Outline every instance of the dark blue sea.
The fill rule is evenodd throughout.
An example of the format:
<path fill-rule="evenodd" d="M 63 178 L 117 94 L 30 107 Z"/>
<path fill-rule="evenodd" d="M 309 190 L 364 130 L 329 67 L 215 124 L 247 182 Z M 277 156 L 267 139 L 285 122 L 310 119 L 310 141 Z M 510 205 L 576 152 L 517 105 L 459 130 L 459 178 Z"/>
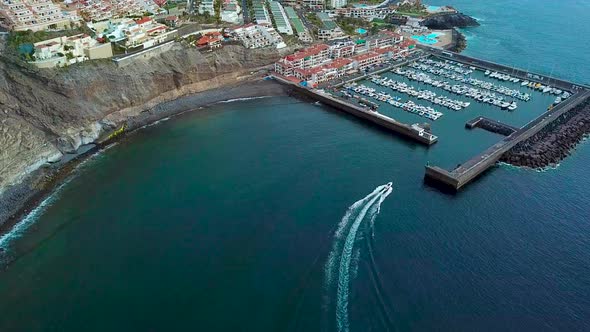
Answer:
<path fill-rule="evenodd" d="M 273 97 L 215 105 L 142 129 L 129 138 L 84 162 L 64 184 L 8 235 L 0 238 L 0 331 L 510 331 L 590 331 L 590 145 L 583 143 L 557 167 L 541 172 L 499 165 L 457 195 L 446 195 L 423 184 L 424 164 L 431 161 L 449 168 L 502 138 L 485 132 L 464 130 L 464 120 L 483 114 L 519 124 L 538 113 L 548 100 L 517 109 L 511 119 L 498 108 L 469 108 L 459 113 L 448 112 L 431 126 L 442 140 L 430 149 L 399 138 L 327 108 L 289 97 Z M 433 5 L 450 4 L 479 19 L 482 26 L 463 30 L 469 40 L 466 54 L 583 83 L 589 83 L 590 1 L 507 1 L 432 0 Z M 399 116 L 409 121 L 413 115 L 397 111 Z"/>

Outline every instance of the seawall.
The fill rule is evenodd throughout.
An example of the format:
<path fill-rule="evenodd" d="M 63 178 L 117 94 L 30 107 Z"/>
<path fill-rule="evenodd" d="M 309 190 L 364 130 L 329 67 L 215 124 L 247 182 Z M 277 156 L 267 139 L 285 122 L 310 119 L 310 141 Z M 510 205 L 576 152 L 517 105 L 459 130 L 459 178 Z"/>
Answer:
<path fill-rule="evenodd" d="M 435 144 L 439 138 L 424 131 L 419 131 L 415 129 L 410 125 L 399 122 L 380 113 L 368 110 L 341 100 L 337 99 L 330 95 L 317 90 L 310 89 L 291 82 L 279 76 L 273 76 L 276 80 L 290 88 L 293 92 L 318 101 L 324 104 L 369 122 L 379 127 L 395 134 L 401 137 L 429 146 Z"/>

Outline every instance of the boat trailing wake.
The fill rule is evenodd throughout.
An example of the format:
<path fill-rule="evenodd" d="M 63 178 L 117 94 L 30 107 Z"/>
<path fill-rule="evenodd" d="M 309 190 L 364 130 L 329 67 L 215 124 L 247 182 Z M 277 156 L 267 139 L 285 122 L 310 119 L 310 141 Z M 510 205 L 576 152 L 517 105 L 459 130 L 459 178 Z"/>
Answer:
<path fill-rule="evenodd" d="M 335 239 L 333 248 L 329 255 L 325 270 L 325 284 L 328 289 L 333 284 L 334 276 L 338 256 L 341 251 L 341 247 L 342 245 L 341 240 L 343 237 L 345 231 L 349 226 L 352 219 L 358 212 L 358 208 L 366 204 L 369 200 L 382 191 L 384 186 L 379 186 L 371 193 L 362 199 L 357 201 L 350 206 L 341 220 L 335 232 Z"/>
<path fill-rule="evenodd" d="M 335 240 L 333 248 L 328 258 L 326 266 L 326 290 L 330 292 L 337 271 L 336 300 L 336 322 L 338 331 L 349 331 L 348 311 L 350 280 L 351 271 L 356 271 L 358 263 L 357 259 L 353 260 L 353 254 L 355 242 L 359 228 L 364 220 L 368 219 L 370 224 L 370 229 L 373 229 L 375 217 L 379 214 L 381 205 L 385 199 L 392 191 L 391 183 L 377 187 L 371 194 L 356 202 L 349 207 L 341 221 L 335 233 Z M 345 230 L 348 230 L 346 237 L 343 238 Z M 336 272 L 336 265 L 338 268 Z"/>

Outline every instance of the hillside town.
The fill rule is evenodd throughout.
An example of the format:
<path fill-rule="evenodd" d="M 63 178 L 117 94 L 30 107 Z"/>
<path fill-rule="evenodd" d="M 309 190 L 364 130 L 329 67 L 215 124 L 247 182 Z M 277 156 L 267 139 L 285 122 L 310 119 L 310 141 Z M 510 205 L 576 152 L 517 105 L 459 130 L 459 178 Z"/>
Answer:
<path fill-rule="evenodd" d="M 90 60 L 111 59 L 116 62 L 140 52 L 151 52 L 171 43 L 186 42 L 204 52 L 211 52 L 227 43 L 240 44 L 247 48 L 275 48 L 286 54 L 290 51 L 294 53 L 279 60 L 275 67 L 278 73 L 297 79 L 317 83 L 337 77 L 352 70 L 361 70 L 392 58 L 402 57 L 417 44 L 422 43 L 443 48 L 451 42 L 451 33 L 443 31 L 433 32 L 421 23 L 424 18 L 457 11 L 451 7 L 424 6 L 419 0 L 389 1 L 373 4 L 362 2 L 350 3 L 346 0 L 189 0 L 185 1 L 161 0 L 0 0 L 0 27 L 7 30 L 9 37 L 22 59 L 40 68 L 63 67 Z M 297 61 L 310 57 L 314 60 Z"/>

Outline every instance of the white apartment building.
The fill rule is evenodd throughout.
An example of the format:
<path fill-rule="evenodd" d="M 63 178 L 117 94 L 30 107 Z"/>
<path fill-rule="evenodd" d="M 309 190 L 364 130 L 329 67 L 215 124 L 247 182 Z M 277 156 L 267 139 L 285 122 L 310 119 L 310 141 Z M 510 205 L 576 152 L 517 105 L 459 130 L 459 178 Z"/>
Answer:
<path fill-rule="evenodd" d="M 292 35 L 294 33 L 286 13 L 283 7 L 279 2 L 275 1 L 269 1 L 269 3 L 274 20 L 275 25 L 278 32 L 283 34 Z"/>
<path fill-rule="evenodd" d="M 346 6 L 347 4 L 347 0 L 331 0 L 330 3 L 332 8 L 341 8 Z"/>
<path fill-rule="evenodd" d="M 278 49 L 283 48 L 287 46 L 284 42 L 282 38 L 270 24 L 247 24 L 233 30 L 233 34 L 241 41 L 246 48 L 260 48 L 272 46 L 276 47 Z"/>
<path fill-rule="evenodd" d="M 101 44 L 86 34 L 80 34 L 68 37 L 59 37 L 40 42 L 34 44 L 34 55 L 35 61 L 30 62 L 40 68 L 50 68 L 58 66 L 63 66 L 92 59 L 109 58 L 113 55 L 110 43 Z"/>
<path fill-rule="evenodd" d="M 215 14 L 214 4 L 214 0 L 201 0 L 198 9 L 199 14 L 203 15 L 206 12 L 210 13 L 209 14 L 209 15 L 214 16 Z"/>
<path fill-rule="evenodd" d="M 0 0 L 0 15 L 2 18 L 0 24 L 9 29 L 20 31 L 30 30 L 37 31 L 49 29 L 58 29 L 69 28 L 70 26 L 79 24 L 80 17 L 62 9 L 49 0 Z"/>
<path fill-rule="evenodd" d="M 389 15 L 395 12 L 396 10 L 385 7 L 373 7 L 368 6 L 364 7 L 340 8 L 335 10 L 335 15 L 342 15 L 346 17 L 358 18 L 370 21 L 376 18 L 380 19 L 384 19 Z"/>
<path fill-rule="evenodd" d="M 280 74 L 286 76 L 294 76 L 294 69 L 304 69 L 302 70 L 310 69 L 330 61 L 330 50 L 328 45 L 324 44 L 318 44 L 305 49 L 290 55 L 285 56 L 275 63 L 275 71 Z"/>

